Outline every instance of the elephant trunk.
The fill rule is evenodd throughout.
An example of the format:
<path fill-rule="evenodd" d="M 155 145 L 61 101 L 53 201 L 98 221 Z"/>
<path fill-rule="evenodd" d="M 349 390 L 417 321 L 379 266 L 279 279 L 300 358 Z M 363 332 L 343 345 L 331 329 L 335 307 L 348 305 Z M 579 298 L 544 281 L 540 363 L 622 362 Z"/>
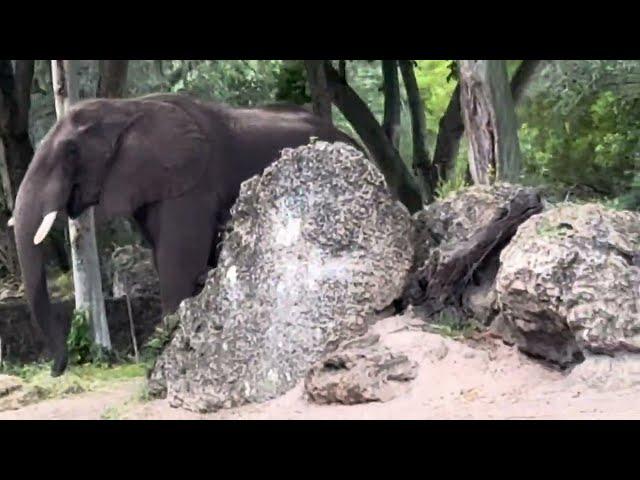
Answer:
<path fill-rule="evenodd" d="M 41 243 L 46 237 L 54 223 L 57 213 L 64 210 L 70 190 L 70 186 L 58 181 L 49 182 L 44 186 L 33 180 L 35 176 L 28 173 L 20 186 L 16 200 L 13 221 L 17 250 L 26 297 L 33 320 L 43 333 L 53 358 L 52 376 L 57 376 L 64 372 L 67 362 L 66 338 L 70 319 L 61 318 L 53 311 L 47 285 L 43 247 Z"/>

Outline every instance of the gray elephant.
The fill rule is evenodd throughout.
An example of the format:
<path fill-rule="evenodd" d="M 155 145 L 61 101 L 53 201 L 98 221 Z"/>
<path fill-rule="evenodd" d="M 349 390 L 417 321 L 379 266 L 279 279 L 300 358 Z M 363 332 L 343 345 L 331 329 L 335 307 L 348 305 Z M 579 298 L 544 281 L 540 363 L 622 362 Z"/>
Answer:
<path fill-rule="evenodd" d="M 281 149 L 307 144 L 312 136 L 327 141 L 342 141 L 358 147 L 354 140 L 302 108 L 277 106 L 258 108 L 238 108 L 202 101 L 186 95 L 158 94 L 127 100 L 97 99 L 77 103 L 54 125 L 36 152 L 18 192 L 12 222 L 14 229 L 27 300 L 34 320 L 43 332 L 53 357 L 52 376 L 60 375 L 67 367 L 66 339 L 69 329 L 69 319 L 56 317 L 52 309 L 46 282 L 42 243 L 60 213 L 75 219 L 90 206 L 95 206 L 96 223 L 100 223 L 118 216 L 132 217 L 153 249 L 155 266 L 159 275 L 163 314 L 174 311 L 182 300 L 197 293 L 208 268 L 215 266 L 219 233 L 239 192 L 240 184 L 266 167 L 277 158 Z"/>

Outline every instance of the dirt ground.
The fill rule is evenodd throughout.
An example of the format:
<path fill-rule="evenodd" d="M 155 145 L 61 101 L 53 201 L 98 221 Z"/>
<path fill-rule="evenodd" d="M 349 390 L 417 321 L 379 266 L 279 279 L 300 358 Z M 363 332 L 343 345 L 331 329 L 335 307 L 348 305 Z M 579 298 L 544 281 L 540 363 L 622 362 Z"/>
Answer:
<path fill-rule="evenodd" d="M 141 401 L 139 394 L 144 384 L 143 378 L 119 382 L 103 390 L 76 395 L 70 398 L 46 401 L 16 410 L 0 412 L 0 419 L 279 419 L 640 419 L 640 383 L 633 378 L 612 387 L 610 382 L 588 382 L 574 373 L 565 373 L 548 368 L 494 339 L 490 339 L 471 345 L 420 330 L 412 320 L 405 317 L 393 317 L 377 323 L 373 330 L 381 335 L 381 341 L 388 347 L 402 351 L 420 364 L 418 375 L 396 398 L 384 403 L 372 403 L 348 406 L 342 405 L 321 406 L 309 403 L 304 397 L 302 383 L 284 396 L 262 404 L 246 406 L 207 414 L 199 414 L 171 407 L 166 400 Z"/>

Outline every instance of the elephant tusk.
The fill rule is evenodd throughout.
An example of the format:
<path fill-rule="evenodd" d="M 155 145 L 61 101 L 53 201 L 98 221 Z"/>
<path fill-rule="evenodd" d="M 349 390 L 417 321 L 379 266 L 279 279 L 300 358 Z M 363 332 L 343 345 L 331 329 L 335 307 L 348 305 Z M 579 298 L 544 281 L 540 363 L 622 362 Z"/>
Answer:
<path fill-rule="evenodd" d="M 14 227 L 15 223 L 14 217 L 12 217 L 8 220 L 7 225 L 9 227 Z"/>
<path fill-rule="evenodd" d="M 46 215 L 43 219 L 34 237 L 34 244 L 37 245 L 43 241 L 46 237 L 54 223 L 58 212 L 54 211 Z"/>

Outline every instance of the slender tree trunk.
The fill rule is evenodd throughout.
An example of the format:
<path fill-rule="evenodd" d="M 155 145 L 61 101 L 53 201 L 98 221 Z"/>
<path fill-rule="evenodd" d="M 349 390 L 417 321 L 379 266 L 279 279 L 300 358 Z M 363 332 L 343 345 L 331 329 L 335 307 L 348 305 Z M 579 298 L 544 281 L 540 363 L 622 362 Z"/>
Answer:
<path fill-rule="evenodd" d="M 428 202 L 433 201 L 436 184 L 434 182 L 438 177 L 437 173 L 433 171 L 426 142 L 427 128 L 423 101 L 421 97 L 415 75 L 413 62 L 408 60 L 399 60 L 399 66 L 407 94 L 411 119 L 413 152 L 413 170 L 421 185 L 424 198 Z"/>
<path fill-rule="evenodd" d="M 458 84 L 453 92 L 444 115 L 440 119 L 433 160 L 434 167 L 438 173 L 438 181 L 443 182 L 451 177 L 455 169 L 455 161 L 459 148 L 460 141 L 464 132 L 464 123 L 462 118 L 460 100 L 460 85 Z"/>
<path fill-rule="evenodd" d="M 458 65 L 460 78 L 462 114 L 469 143 L 469 168 L 475 184 L 490 184 L 497 180 L 517 181 L 520 175 L 521 163 L 515 108 L 508 80 L 505 60 L 459 60 Z"/>
<path fill-rule="evenodd" d="M 347 79 L 346 60 L 339 60 L 338 69 L 340 77 L 341 77 L 346 83 Z"/>
<path fill-rule="evenodd" d="M 323 60 L 304 60 L 304 64 L 306 69 L 311 94 L 314 113 L 319 116 L 327 122 L 333 124 L 331 105 L 331 95 L 328 89 L 325 69 Z"/>
<path fill-rule="evenodd" d="M 125 96 L 128 67 L 128 60 L 100 60 L 98 65 L 99 77 L 97 91 L 97 97 L 108 98 L 122 98 Z"/>
<path fill-rule="evenodd" d="M 71 246 L 76 309 L 81 311 L 88 312 L 92 328 L 95 344 L 111 351 L 111 342 L 106 317 L 95 232 L 94 217 L 94 210 L 92 206 L 84 212 L 77 220 L 69 220 L 69 234 Z M 52 79 L 57 117 L 61 118 L 66 112 L 68 108 L 79 100 L 78 77 L 78 66 L 76 61 L 70 60 L 52 60 Z"/>
<path fill-rule="evenodd" d="M 13 193 L 13 187 L 11 183 L 11 177 L 6 155 L 6 150 L 3 139 L 0 136 L 0 178 L 1 180 L 5 206 L 9 212 L 13 211 L 15 195 Z"/>
<path fill-rule="evenodd" d="M 382 60 L 383 87 L 384 99 L 384 110 L 383 129 L 387 137 L 395 148 L 399 149 L 401 121 L 401 102 L 398 75 L 398 64 L 396 60 Z"/>
<path fill-rule="evenodd" d="M 521 64 L 519 65 L 512 78 L 510 84 L 511 91 L 514 103 L 517 105 L 522 98 L 526 89 L 542 61 L 540 60 L 523 60 Z"/>
<path fill-rule="evenodd" d="M 459 148 L 460 141 L 464 132 L 464 123 L 462 117 L 460 103 L 460 87 L 459 82 L 452 95 L 445 113 L 440 120 L 433 162 L 439 172 L 440 182 L 449 179 L 455 167 L 455 161 Z M 542 60 L 524 60 L 517 69 L 511 81 L 511 91 L 515 105 L 519 102 Z"/>
<path fill-rule="evenodd" d="M 325 63 L 328 88 L 332 96 L 333 102 L 351 124 L 372 155 L 374 161 L 385 177 L 388 185 L 394 194 L 412 213 L 422 208 L 423 204 L 419 189 L 410 172 L 405 165 L 397 150 L 387 138 L 384 131 L 366 104 L 350 86 L 342 79 L 337 71 L 328 63 Z"/>

